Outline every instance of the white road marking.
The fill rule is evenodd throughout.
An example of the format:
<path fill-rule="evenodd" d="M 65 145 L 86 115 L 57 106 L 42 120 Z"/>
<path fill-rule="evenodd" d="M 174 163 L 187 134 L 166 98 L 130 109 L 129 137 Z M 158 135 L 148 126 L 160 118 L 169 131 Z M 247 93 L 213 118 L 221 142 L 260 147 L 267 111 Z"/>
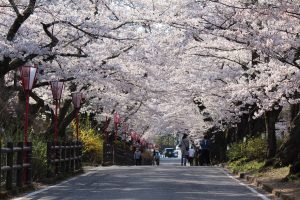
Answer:
<path fill-rule="evenodd" d="M 227 172 L 223 169 L 218 168 L 221 170 L 219 171 L 221 171 L 227 176 L 232 179 L 236 181 L 236 182 L 250 190 L 250 191 L 254 193 L 259 197 L 264 200 L 271 200 L 271 199 L 260 193 L 254 189 L 243 183 L 232 176 Z"/>
<path fill-rule="evenodd" d="M 16 198 L 11 199 L 13 200 L 29 200 L 27 199 L 35 195 L 51 189 L 59 186 L 72 181 L 78 178 L 83 176 L 87 176 L 89 175 L 97 172 L 97 169 L 98 171 L 100 167 L 95 167 L 93 170 L 93 171 L 88 172 L 75 177 L 69 179 L 58 184 L 46 187 L 46 188 L 41 189 L 34 192 L 29 193 L 26 195 L 22 197 Z"/>

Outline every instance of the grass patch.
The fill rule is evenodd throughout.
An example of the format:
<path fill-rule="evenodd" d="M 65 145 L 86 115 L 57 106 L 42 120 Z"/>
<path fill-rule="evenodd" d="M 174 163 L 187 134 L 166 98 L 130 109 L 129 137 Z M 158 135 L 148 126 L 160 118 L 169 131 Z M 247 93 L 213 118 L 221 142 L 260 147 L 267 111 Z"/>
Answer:
<path fill-rule="evenodd" d="M 287 177 L 288 181 L 296 184 L 300 184 L 300 173 L 298 173 L 296 174 L 290 175 Z"/>
<path fill-rule="evenodd" d="M 257 173 L 254 174 L 255 176 L 265 178 L 263 177 L 270 178 L 275 178 L 282 179 L 286 177 L 289 173 L 289 167 L 285 167 L 279 168 L 267 167 L 269 168 L 264 168 Z"/>
<path fill-rule="evenodd" d="M 243 158 L 229 163 L 229 168 L 234 171 L 249 173 L 256 173 L 260 171 L 263 167 L 265 163 L 266 162 L 256 161 L 257 160 L 246 162 L 246 158 Z"/>

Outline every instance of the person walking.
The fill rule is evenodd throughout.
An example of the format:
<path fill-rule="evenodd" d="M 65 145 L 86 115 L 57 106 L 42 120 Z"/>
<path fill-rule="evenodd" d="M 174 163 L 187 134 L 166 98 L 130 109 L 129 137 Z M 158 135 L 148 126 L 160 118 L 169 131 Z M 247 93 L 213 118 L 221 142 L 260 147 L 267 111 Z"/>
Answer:
<path fill-rule="evenodd" d="M 142 157 L 141 151 L 140 151 L 138 147 L 134 153 L 135 166 L 136 165 L 141 165 Z"/>
<path fill-rule="evenodd" d="M 186 161 L 188 157 L 189 153 L 188 154 L 189 150 L 189 141 L 187 137 L 188 135 L 185 133 L 184 133 L 181 141 L 179 145 L 179 146 L 181 150 L 182 155 L 181 158 L 181 166 L 184 166 L 182 165 L 186 166 Z"/>
<path fill-rule="evenodd" d="M 200 166 L 201 164 L 201 151 L 200 147 L 197 146 L 195 150 L 195 154 L 194 158 L 195 160 L 195 164 L 196 166 Z"/>
<path fill-rule="evenodd" d="M 153 154 L 153 165 L 159 165 L 160 157 L 159 151 L 154 149 Z"/>
<path fill-rule="evenodd" d="M 202 158 L 203 163 L 207 165 L 210 165 L 210 154 L 211 142 L 207 135 L 204 135 L 204 139 L 200 142 Z"/>
<path fill-rule="evenodd" d="M 195 150 L 192 145 L 191 148 L 190 147 L 188 154 L 189 152 L 189 160 L 190 166 L 193 166 L 194 162 L 195 152 Z"/>

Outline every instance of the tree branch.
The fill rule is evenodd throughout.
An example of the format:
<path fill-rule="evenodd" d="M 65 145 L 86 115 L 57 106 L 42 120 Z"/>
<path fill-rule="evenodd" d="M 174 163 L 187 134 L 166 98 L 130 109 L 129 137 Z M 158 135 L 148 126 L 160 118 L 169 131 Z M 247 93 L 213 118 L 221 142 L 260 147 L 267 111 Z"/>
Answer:
<path fill-rule="evenodd" d="M 9 1 L 17 15 L 17 16 L 21 15 L 14 1 L 15 0 L 9 0 Z"/>
<path fill-rule="evenodd" d="M 17 15 L 17 17 L 12 25 L 9 30 L 6 37 L 8 41 L 12 41 L 14 38 L 16 34 L 21 26 L 26 20 L 33 12 L 36 2 L 36 0 L 30 0 L 30 1 L 27 7 L 24 11 L 22 15 L 21 14 Z"/>

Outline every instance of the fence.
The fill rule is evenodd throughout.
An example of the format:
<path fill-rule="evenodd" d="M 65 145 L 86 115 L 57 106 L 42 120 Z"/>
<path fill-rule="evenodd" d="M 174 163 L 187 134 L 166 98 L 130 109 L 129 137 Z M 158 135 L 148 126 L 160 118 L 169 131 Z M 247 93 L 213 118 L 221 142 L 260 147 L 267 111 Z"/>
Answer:
<path fill-rule="evenodd" d="M 0 170 L 1 178 L 1 190 L 4 185 L 7 191 L 12 190 L 16 187 L 17 188 L 22 188 L 24 184 L 30 185 L 32 182 L 32 143 L 28 142 L 26 146 L 24 146 L 23 142 L 19 142 L 16 147 L 12 142 L 8 142 L 6 147 L 1 147 L 0 161 L 1 171 Z"/>
<path fill-rule="evenodd" d="M 106 166 L 113 165 L 134 165 L 135 163 L 133 154 L 135 153 L 131 150 L 130 151 L 130 146 L 127 144 L 117 144 L 119 145 L 108 143 L 104 143 L 103 148 L 103 161 L 102 165 Z M 142 162 L 143 165 L 152 165 L 152 157 L 143 157 Z"/>
<path fill-rule="evenodd" d="M 57 142 L 57 145 L 53 142 L 48 142 L 47 145 L 47 155 L 48 171 L 47 175 L 48 177 L 62 173 L 70 172 L 74 172 L 78 171 L 82 169 L 82 146 L 83 148 L 82 142 Z"/>
<path fill-rule="evenodd" d="M 117 146 L 119 145 L 114 145 L 114 164 L 117 165 L 134 165 L 133 153 L 129 148 L 127 145 L 123 145 Z"/>
<path fill-rule="evenodd" d="M 119 144 L 119 145 L 108 143 L 104 143 L 103 148 L 103 161 L 102 165 L 106 166 L 113 165 L 134 165 L 133 154 L 133 153 L 134 152 L 130 151 L 130 147 L 126 144 Z"/>
<path fill-rule="evenodd" d="M 102 165 L 105 166 L 113 165 L 114 163 L 114 148 L 112 144 L 108 143 L 104 143 L 103 146 L 103 160 Z"/>

